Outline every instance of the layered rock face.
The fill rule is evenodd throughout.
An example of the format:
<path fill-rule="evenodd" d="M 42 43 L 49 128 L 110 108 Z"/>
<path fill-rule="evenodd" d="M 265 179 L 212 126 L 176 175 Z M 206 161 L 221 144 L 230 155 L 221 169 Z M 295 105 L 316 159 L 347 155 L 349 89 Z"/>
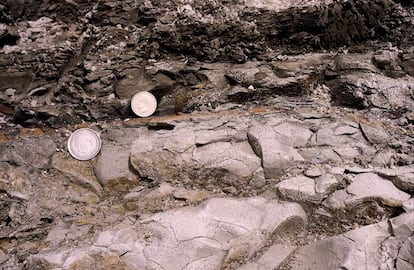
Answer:
<path fill-rule="evenodd" d="M 410 1 L 278 1 L 170 1 L 164 0 L 128 1 L 51 1 L 7 0 L 0 6 L 0 269 L 238 269 L 242 270 L 291 269 L 414 269 L 414 39 L 414 7 Z M 101 153 L 90 161 L 79 161 L 69 155 L 67 145 L 69 134 L 81 126 L 97 130 L 102 141 Z M 131 113 L 129 101 L 138 91 L 149 91 L 157 98 L 158 108 L 151 118 L 138 118 Z"/>
<path fill-rule="evenodd" d="M 47 126 L 55 128 L 84 121 L 98 121 L 129 117 L 128 101 L 136 91 L 136 86 L 154 93 L 160 102 L 160 114 L 216 108 L 230 102 L 262 101 L 276 95 L 301 96 L 317 93 L 321 86 L 327 86 L 335 104 L 359 108 L 376 107 L 402 114 L 412 110 L 413 67 L 412 34 L 412 7 L 388 1 L 301 1 L 231 1 L 227 2 L 213 1 L 178 2 L 166 1 L 121 1 L 60 1 L 41 4 L 30 1 L 8 1 L 1 7 L 0 44 L 2 58 L 0 63 L 1 79 L 1 112 L 4 118 L 2 125 L 19 124 L 25 127 Z"/>

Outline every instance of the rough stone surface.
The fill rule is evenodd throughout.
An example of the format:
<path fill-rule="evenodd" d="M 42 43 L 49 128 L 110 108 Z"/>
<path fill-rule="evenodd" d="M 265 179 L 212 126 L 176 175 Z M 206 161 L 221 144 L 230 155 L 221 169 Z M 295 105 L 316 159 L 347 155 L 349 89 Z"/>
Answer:
<path fill-rule="evenodd" d="M 249 141 L 254 151 L 262 160 L 262 164 L 266 178 L 275 178 L 280 177 L 287 168 L 294 165 L 297 162 L 304 161 L 303 157 L 293 148 L 293 145 L 280 141 L 275 133 L 273 128 L 265 126 L 254 126 L 249 129 L 248 134 Z"/>
<path fill-rule="evenodd" d="M 275 201 L 267 201 L 263 198 L 256 197 L 241 199 L 211 199 L 196 207 L 191 207 L 173 210 L 149 216 L 134 226 L 129 225 L 124 228 L 100 232 L 92 246 L 75 250 L 66 255 L 63 262 L 58 260 L 48 261 L 49 265 L 57 266 L 62 265 L 71 269 L 85 264 L 90 265 L 89 261 L 97 252 L 113 256 L 123 265 L 134 268 L 146 266 L 151 267 L 157 265 L 162 268 L 187 269 L 199 268 L 208 269 L 218 269 L 240 256 L 251 257 L 255 252 L 265 245 L 266 239 L 265 235 L 270 234 L 282 227 L 292 223 L 306 225 L 306 215 L 300 205 L 293 203 L 279 203 Z M 33 256 L 33 263 L 45 258 L 60 258 L 58 253 L 53 252 L 45 254 Z M 264 263 L 269 259 L 265 257 L 260 260 Z M 277 252 L 274 246 L 269 252 Z M 244 213 L 248 213 L 248 218 L 245 217 Z M 109 260 L 106 255 L 105 262 Z"/>
<path fill-rule="evenodd" d="M 395 230 L 393 235 L 389 230 L 389 226 L 387 222 L 382 222 L 348 232 L 342 235 L 332 237 L 322 240 L 310 245 L 299 248 L 294 253 L 294 257 L 290 259 L 289 266 L 293 269 L 303 269 L 304 266 L 310 269 L 338 269 L 342 268 L 353 269 L 358 269 L 362 267 L 365 269 L 383 269 L 383 261 L 388 256 L 393 254 L 387 253 L 384 243 L 386 240 L 402 238 L 409 242 L 411 239 L 412 232 L 406 231 L 400 232 Z M 409 226 L 411 229 L 414 225 L 414 221 L 408 215 L 410 214 L 404 214 L 403 219 L 403 226 Z M 399 245 L 401 257 L 404 258 L 411 255 L 406 249 L 406 243 Z M 385 253 L 379 253 L 382 249 Z M 402 261 L 397 259 L 397 263 Z M 395 218 L 397 220 L 402 218 Z"/>
<path fill-rule="evenodd" d="M 338 84 L 333 91 L 336 100 L 341 103 L 355 107 L 370 107 L 372 106 L 382 108 L 413 108 L 413 101 L 410 97 L 414 81 L 412 77 L 407 77 L 404 79 L 393 79 L 382 75 L 369 73 L 367 74 L 356 73 L 349 75 L 343 76 L 338 79 Z M 381 131 L 380 137 L 374 138 L 373 136 L 373 144 L 377 140 L 383 138 L 385 134 Z"/>
<path fill-rule="evenodd" d="M 110 185 L 111 181 L 117 182 L 121 179 L 132 181 L 137 180 L 137 176 L 130 170 L 129 163 L 129 147 L 112 147 L 108 146 L 104 147 L 100 154 L 100 156 L 95 169 L 95 173 L 98 179 L 102 186 Z"/>
<path fill-rule="evenodd" d="M 288 200 L 301 201 L 320 202 L 322 198 L 321 195 L 316 192 L 315 187 L 315 180 L 311 178 L 303 176 L 299 176 L 284 180 L 277 184 L 276 187 L 283 197 L 290 199 Z"/>
<path fill-rule="evenodd" d="M 295 219 L 300 222 L 304 222 L 305 218 L 301 209 L 298 205 L 279 205 L 265 202 L 262 198 L 252 198 L 241 202 L 221 199 L 214 199 L 209 201 L 202 207 L 203 211 L 198 214 L 192 210 L 181 212 L 182 217 L 178 219 L 174 212 L 156 215 L 145 221 L 151 229 L 163 235 L 167 239 L 174 235 L 173 243 L 161 245 L 165 247 L 160 250 L 158 245 L 146 249 L 145 253 L 151 261 L 155 261 L 165 268 L 172 265 L 180 268 L 189 263 L 194 267 L 200 263 L 206 264 L 206 269 L 215 269 L 221 265 L 210 267 L 213 258 L 196 262 L 202 258 L 219 256 L 220 260 L 214 259 L 214 261 L 228 260 L 232 260 L 232 256 L 250 256 L 263 244 L 262 233 L 271 232 L 283 223 Z M 180 254 L 184 249 L 190 252 L 176 261 L 169 254 Z M 190 251 L 185 247 L 195 246 L 200 248 Z M 249 219 L 244 218 L 241 213 L 249 212 Z M 280 215 L 268 215 L 277 211 Z M 223 250 L 224 246 L 228 251 L 226 256 Z M 187 226 L 189 218 L 193 225 Z M 164 224 L 170 224 L 166 231 Z M 175 240 L 179 242 L 174 244 Z M 160 239 L 156 241 L 164 241 Z"/>
<path fill-rule="evenodd" d="M 96 178 L 93 169 L 91 162 L 85 162 L 77 160 L 71 157 L 67 154 L 58 153 L 53 156 L 52 165 L 54 168 L 72 177 L 73 180 L 78 182 L 86 187 L 91 189 L 98 194 L 102 191 L 102 187 Z"/>
<path fill-rule="evenodd" d="M 327 195 L 328 195 L 334 191 L 339 185 L 340 184 L 338 180 L 334 175 L 329 174 L 325 174 L 315 179 L 315 191 L 320 194 Z"/>
<path fill-rule="evenodd" d="M 140 136 L 133 144 L 131 151 L 131 163 L 140 176 L 158 181 L 187 182 L 195 178 L 199 181 L 215 181 L 220 180 L 219 184 L 236 186 L 240 188 L 247 183 L 259 187 L 264 185 L 264 176 L 260 158 L 256 156 L 246 139 L 246 135 L 238 140 L 237 136 L 232 139 L 231 133 L 225 137 L 221 136 L 207 144 L 207 137 L 203 137 L 204 144 L 196 144 L 196 138 L 200 143 L 200 136 L 196 137 L 196 134 L 194 130 L 199 130 L 203 127 L 198 127 L 196 123 L 183 123 L 179 126 L 176 126 L 174 130 L 170 131 L 161 131 L 149 132 L 145 135 Z"/>
<path fill-rule="evenodd" d="M 4 262 L 8 259 L 7 255 L 2 251 L 0 249 L 0 264 Z"/>
<path fill-rule="evenodd" d="M 397 169 L 381 169 L 377 170 L 378 175 L 379 175 L 391 180 L 396 186 L 402 190 L 403 190 L 410 193 L 414 192 L 414 168 L 412 167 L 401 167 Z"/>
<path fill-rule="evenodd" d="M 0 269 L 243 269 L 357 269 L 404 270 L 413 268 L 409 250 L 414 229 L 408 220 L 413 212 L 414 120 L 414 5 L 408 0 L 345 1 L 320 0 L 186 1 L 152 0 L 59 0 L 53 1 L 5 0 L 0 3 Z M 70 133 L 85 126 L 101 132 L 102 146 L 100 154 L 94 159 L 82 162 L 71 158 L 67 151 L 67 141 Z M 137 118 L 130 109 L 130 99 L 137 91 L 150 91 L 157 98 L 157 109 L 151 117 Z"/>
<path fill-rule="evenodd" d="M 101 135 L 102 145 L 100 153 L 94 170 L 97 178 L 102 186 L 106 187 L 107 186 L 116 185 L 121 180 L 129 182 L 138 182 L 138 177 L 131 167 L 129 160 L 130 146 L 134 137 L 139 135 L 139 129 L 131 129 L 126 132 L 128 134 L 127 137 L 125 133 L 115 129 L 112 129 Z"/>
<path fill-rule="evenodd" d="M 66 223 L 62 221 L 60 221 L 57 225 L 50 230 L 45 240 L 47 242 L 52 246 L 58 246 L 61 242 L 66 241 L 76 240 L 87 235 L 87 234 L 91 228 L 91 225 L 80 225 Z"/>
<path fill-rule="evenodd" d="M 350 185 L 345 189 L 339 190 L 333 193 L 324 203 L 326 206 L 334 208 L 343 208 L 349 205 L 354 205 L 370 199 L 376 199 L 387 205 L 401 205 L 410 198 L 410 195 L 396 188 L 391 181 L 386 180 L 373 173 L 362 173 L 355 177 Z"/>
<path fill-rule="evenodd" d="M 407 212 L 414 212 L 414 198 L 413 198 L 411 199 L 410 199 L 403 203 L 403 209 Z"/>
<path fill-rule="evenodd" d="M 9 259 L 3 263 L 7 266 L 14 263 L 16 251 L 23 254 L 36 247 L 40 252 L 27 258 L 28 265 L 34 268 L 40 265 L 72 269 L 109 267 L 114 264 L 134 268 L 149 267 L 155 259 L 166 266 L 171 258 L 178 268 L 188 263 L 193 267 L 216 269 L 223 267 L 262 269 L 280 265 L 282 269 L 294 246 L 310 243 L 316 239 L 345 232 L 357 226 L 364 226 L 395 215 L 400 207 L 410 212 L 408 189 L 412 173 L 411 166 L 395 164 L 393 169 L 378 167 L 370 155 L 378 153 L 358 131 L 342 131 L 336 136 L 334 130 L 349 124 L 349 120 L 323 118 L 301 114 L 293 115 L 277 112 L 221 115 L 217 118 L 210 115 L 188 118 L 179 115 L 162 121 L 136 124 L 129 128 L 106 126 L 102 132 L 102 151 L 96 159 L 89 161 L 79 161 L 60 151 L 65 148 L 67 137 L 61 138 L 59 132 L 53 139 L 57 152 L 51 153 L 49 169 L 30 167 L 24 163 L 1 162 L 0 189 L 3 202 L 0 214 L 3 237 L 17 237 L 20 243 L 15 250 L 6 248 Z M 219 218 L 203 218 L 206 213 L 219 215 L 221 207 L 236 207 L 234 216 L 247 223 L 246 213 L 254 219 L 266 220 L 281 217 L 278 211 L 263 210 L 255 204 L 286 205 L 275 202 L 275 198 L 302 203 L 311 209 L 312 224 L 301 234 L 289 232 L 304 222 L 303 212 L 287 224 L 278 226 L 264 234 L 257 229 L 247 237 L 243 228 L 249 224 L 232 227 L 237 233 L 225 228 L 224 236 L 235 235 L 231 241 L 218 245 L 210 236 L 220 236 L 224 231 L 215 232 L 211 227 Z M 358 149 L 360 155 L 351 159 L 337 154 L 339 147 L 333 143 L 316 143 L 317 132 L 328 128 L 335 137 L 344 136 L 341 140 L 349 142 L 351 149 Z M 189 226 L 182 234 L 193 233 L 185 244 L 176 242 L 178 229 L 171 230 L 165 223 L 178 222 L 177 215 L 185 215 L 195 218 L 191 224 L 185 216 L 182 223 Z M 31 238 L 42 236 L 42 246 L 31 246 Z M 387 250 L 394 250 L 402 240 L 387 242 Z M 396 263 L 398 255 L 387 256 L 389 263 Z M 28 148 L 32 140 L 27 139 L 18 141 Z M 268 199 L 248 198 L 259 193 Z M 404 151 L 410 151 L 406 146 L 393 145 Z M 279 245 L 284 242 L 291 248 L 285 249 Z M 397 133 L 389 135 L 408 140 Z M 178 255 L 184 249 L 189 251 L 183 256 Z M 398 225 L 398 231 L 410 230 Z M 207 238 L 199 237 L 204 232 L 209 233 Z M 29 233 L 21 226 L 30 226 Z M 56 205 L 51 215 L 50 205 Z M 337 225 L 338 214 L 342 224 Z"/>
<path fill-rule="evenodd" d="M 273 130 L 280 136 L 280 140 L 282 141 L 284 140 L 291 143 L 293 147 L 302 147 L 306 146 L 308 142 L 311 137 L 312 133 L 309 129 L 303 126 L 302 126 L 300 122 L 287 122 L 279 124 L 273 127 Z"/>
<path fill-rule="evenodd" d="M 12 144 L 8 145 L 0 145 L 1 152 L 0 157 L 0 161 L 11 161 L 17 164 L 21 165 L 32 166 L 41 169 L 45 169 L 50 167 L 50 163 L 51 157 L 56 151 L 56 145 L 52 139 L 46 137 L 41 139 L 28 139 L 25 141 L 16 142 Z"/>
<path fill-rule="evenodd" d="M 237 269 L 240 270 L 269 270 L 274 269 L 280 266 L 283 261 L 295 250 L 295 246 L 276 244 L 270 247 L 257 261 L 248 263 Z"/>
<path fill-rule="evenodd" d="M 322 175 L 322 172 L 320 168 L 318 167 L 313 167 L 311 168 L 310 168 L 304 172 L 304 174 L 305 176 L 313 178 L 318 177 Z"/>
<path fill-rule="evenodd" d="M 385 143 L 387 142 L 389 138 L 388 134 L 384 131 L 382 129 L 373 127 L 368 125 L 360 124 L 360 127 L 366 139 L 370 142 L 374 144 L 378 144 Z"/>
<path fill-rule="evenodd" d="M 412 269 L 414 268 L 414 248 L 413 250 L 414 244 L 414 237 L 412 236 L 406 240 L 400 248 L 399 250 L 397 259 L 396 264 L 397 269 L 405 270 Z"/>

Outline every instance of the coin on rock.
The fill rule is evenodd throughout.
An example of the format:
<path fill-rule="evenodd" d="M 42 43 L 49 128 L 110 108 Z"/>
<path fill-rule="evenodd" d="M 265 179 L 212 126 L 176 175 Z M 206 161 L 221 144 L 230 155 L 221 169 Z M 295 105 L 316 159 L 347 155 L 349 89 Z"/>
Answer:
<path fill-rule="evenodd" d="M 99 134 L 93 130 L 88 128 L 81 128 L 72 133 L 68 141 L 68 148 L 69 152 L 75 159 L 82 160 L 89 160 L 95 157 L 99 153 L 101 146 L 101 142 Z"/>
<path fill-rule="evenodd" d="M 146 91 L 142 91 L 134 95 L 131 101 L 131 108 L 132 110 L 137 116 L 142 117 L 147 117 L 151 115 L 156 111 L 157 105 L 157 101 L 153 94 L 150 94 L 152 93 Z"/>

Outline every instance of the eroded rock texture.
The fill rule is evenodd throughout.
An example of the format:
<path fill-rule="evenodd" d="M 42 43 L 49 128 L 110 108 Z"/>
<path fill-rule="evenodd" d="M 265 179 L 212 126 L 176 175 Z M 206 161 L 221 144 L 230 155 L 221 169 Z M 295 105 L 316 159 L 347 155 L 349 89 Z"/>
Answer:
<path fill-rule="evenodd" d="M 0 4 L 0 269 L 204 269 L 270 270 L 275 269 L 357 269 L 406 270 L 414 268 L 414 125 L 414 8 L 411 1 L 337 1 L 323 0 L 301 1 L 263 0 L 245 1 L 91 0 L 53 1 L 7 0 Z M 99 155 L 88 161 L 75 160 L 68 152 L 67 141 L 71 132 L 80 127 L 90 127 L 99 133 L 103 144 Z M 129 109 L 131 96 L 140 91 L 149 91 L 157 97 L 158 107 L 154 116 L 139 120 Z"/>

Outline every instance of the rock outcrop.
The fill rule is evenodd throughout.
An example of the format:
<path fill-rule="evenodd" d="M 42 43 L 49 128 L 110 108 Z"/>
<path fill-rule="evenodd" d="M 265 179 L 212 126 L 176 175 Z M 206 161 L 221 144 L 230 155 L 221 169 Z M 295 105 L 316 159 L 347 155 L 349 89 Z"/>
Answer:
<path fill-rule="evenodd" d="M 226 269 L 254 270 L 293 269 L 359 269 L 404 270 L 413 269 L 414 199 L 414 6 L 410 1 L 374 0 L 344 1 L 319 0 L 303 1 L 261 0 L 248 1 L 90 0 L 5 0 L 0 5 L 0 268 L 13 270 L 28 269 Z M 68 151 L 67 141 L 72 132 L 83 127 L 94 129 L 102 141 L 100 153 L 93 159 L 85 161 L 75 160 Z M 156 97 L 158 106 L 154 116 L 138 119 L 130 109 L 130 98 L 140 91 L 149 91 Z"/>

